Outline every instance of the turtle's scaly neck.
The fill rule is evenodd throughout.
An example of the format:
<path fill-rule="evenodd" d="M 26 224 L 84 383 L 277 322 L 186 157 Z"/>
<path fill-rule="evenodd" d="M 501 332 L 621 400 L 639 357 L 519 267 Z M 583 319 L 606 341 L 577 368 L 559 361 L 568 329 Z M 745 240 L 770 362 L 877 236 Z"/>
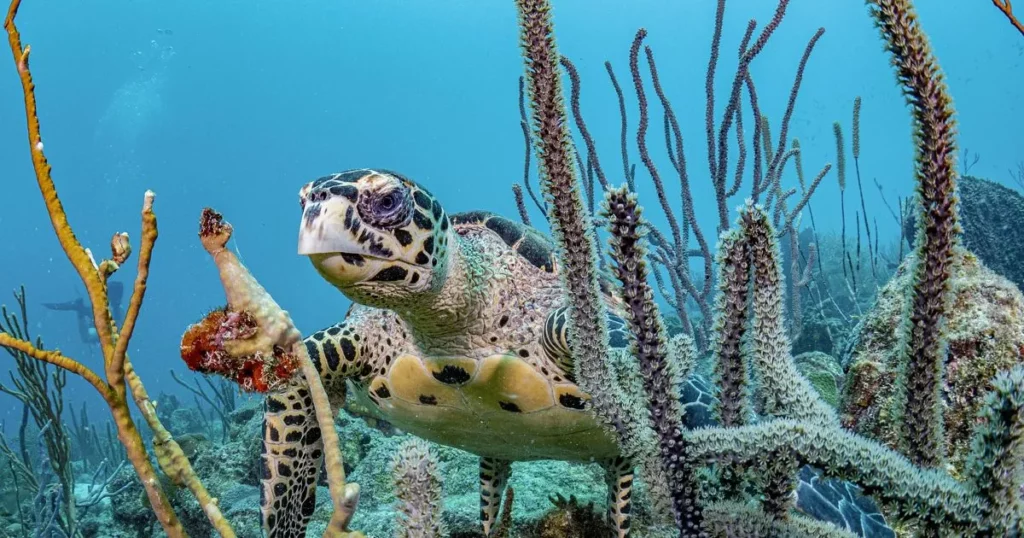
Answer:
<path fill-rule="evenodd" d="M 480 324 L 483 312 L 489 301 L 488 273 L 492 270 L 483 261 L 474 242 L 465 240 L 452 229 L 448 242 L 450 246 L 447 253 L 447 274 L 439 290 L 421 292 L 409 297 L 405 304 L 391 308 L 409 327 L 419 344 L 425 348 L 435 348 L 439 351 L 456 351 L 461 347 L 460 342 L 465 342 L 465 336 L 474 333 L 474 326 Z"/>

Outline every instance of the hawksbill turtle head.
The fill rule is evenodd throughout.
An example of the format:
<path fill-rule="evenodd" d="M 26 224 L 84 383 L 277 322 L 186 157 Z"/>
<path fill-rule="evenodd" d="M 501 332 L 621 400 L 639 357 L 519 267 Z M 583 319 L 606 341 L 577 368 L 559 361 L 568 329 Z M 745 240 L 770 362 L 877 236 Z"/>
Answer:
<path fill-rule="evenodd" d="M 414 294 L 440 290 L 447 274 L 450 221 L 438 201 L 424 188 L 397 173 L 381 170 L 357 169 L 322 177 L 304 185 L 299 194 L 303 213 L 299 229 L 298 253 L 309 257 L 317 271 L 329 282 L 355 301 L 373 306 L 387 307 Z"/>

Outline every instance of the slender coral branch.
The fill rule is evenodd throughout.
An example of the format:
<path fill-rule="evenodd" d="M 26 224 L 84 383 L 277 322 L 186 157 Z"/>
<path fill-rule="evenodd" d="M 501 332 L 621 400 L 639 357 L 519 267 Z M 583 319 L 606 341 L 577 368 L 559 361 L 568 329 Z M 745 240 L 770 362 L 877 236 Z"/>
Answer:
<path fill-rule="evenodd" d="M 123 373 L 127 347 L 133 333 L 146 290 L 152 253 L 158 235 L 156 217 L 153 211 L 153 203 L 155 195 L 152 191 L 146 191 L 142 211 L 142 240 L 139 254 L 137 274 L 132 295 L 123 325 L 117 339 L 113 355 L 107 366 L 107 378 L 112 386 L 116 387 L 123 386 Z"/>
<path fill-rule="evenodd" d="M 763 403 L 765 415 L 800 419 L 822 424 L 834 423 L 836 419 L 834 412 L 818 395 L 805 378 L 797 371 L 790 355 L 790 343 L 784 327 L 782 290 L 784 286 L 778 245 L 775 234 L 763 209 L 748 203 L 741 212 L 740 222 L 750 244 L 751 262 L 753 270 L 752 322 L 753 350 L 753 362 L 757 369 L 759 381 L 759 398 Z"/>
<path fill-rule="evenodd" d="M 544 0 L 516 0 L 519 16 L 521 46 L 526 65 L 527 77 L 543 190 L 549 204 L 549 220 L 560 254 L 571 313 L 570 326 L 572 334 L 571 347 L 578 366 L 577 371 L 580 385 L 591 396 L 592 408 L 608 428 L 618 433 L 620 441 L 625 441 L 627 428 L 622 413 L 623 407 L 617 382 L 607 361 L 608 339 L 605 310 L 598 282 L 595 234 L 591 217 L 584 204 L 571 154 L 572 147 L 558 66 L 558 60 L 549 3 Z"/>
<path fill-rule="evenodd" d="M 598 153 L 593 138 L 588 130 L 580 109 L 580 81 L 578 73 L 573 63 L 567 58 L 563 56 L 559 59 L 561 64 L 570 78 L 571 94 L 571 108 L 575 122 L 586 145 L 587 149 L 587 162 L 591 164 L 598 180 L 603 189 L 607 189 L 609 185 L 604 173 L 600 165 Z"/>
<path fill-rule="evenodd" d="M 530 172 L 533 146 L 525 102 L 524 77 L 519 77 L 518 88 L 518 104 L 520 116 L 520 126 L 524 136 L 525 154 L 524 159 L 523 182 L 529 195 L 538 209 L 546 215 L 546 208 L 538 198 L 532 188 L 530 180 Z"/>
<path fill-rule="evenodd" d="M 642 161 L 650 173 L 658 199 L 666 216 L 672 236 L 672 245 L 677 263 L 685 259 L 682 255 L 683 243 L 679 225 L 671 205 L 668 200 L 664 186 L 659 173 L 648 151 L 646 141 L 646 133 L 649 122 L 647 108 L 647 101 L 638 65 L 638 57 L 641 43 L 646 36 L 646 30 L 642 28 L 637 31 L 630 50 L 630 68 L 639 104 L 640 116 L 637 132 L 637 143 Z"/>
<path fill-rule="evenodd" d="M 679 403 L 677 371 L 669 361 L 666 331 L 647 279 L 646 247 L 639 232 L 643 222 L 636 196 L 623 187 L 610 190 L 606 197 L 603 214 L 608 220 L 608 230 L 612 234 L 611 255 L 615 262 L 614 272 L 622 287 L 622 296 L 626 303 L 628 321 L 634 340 L 633 353 L 639 364 L 645 391 L 649 396 L 649 416 L 659 440 L 661 465 L 671 491 L 674 509 L 682 537 L 700 536 L 701 512 L 697 499 L 694 472 L 688 461 L 682 422 L 683 410 Z"/>
<path fill-rule="evenodd" d="M 528 226 L 531 226 L 531 222 L 525 202 L 521 185 L 513 183 L 512 188 L 518 212 L 519 212 L 522 222 Z"/>
<path fill-rule="evenodd" d="M 217 499 L 212 497 L 194 471 L 186 455 L 169 431 L 161 424 L 156 412 L 156 406 L 150 398 L 129 360 L 124 363 L 124 376 L 132 394 L 133 398 L 143 417 L 153 432 L 153 448 L 157 461 L 165 475 L 170 478 L 175 485 L 188 488 L 192 492 L 211 524 L 223 538 L 234 538 L 236 534 L 219 509 Z"/>
<path fill-rule="evenodd" d="M 22 85 L 28 128 L 28 137 L 35 175 L 52 224 L 62 248 L 85 285 L 92 305 L 96 331 L 103 350 L 105 362 L 112 358 L 113 342 L 110 323 L 111 317 L 106 296 L 106 286 L 88 252 L 80 243 L 73 232 L 51 176 L 51 168 L 44 153 L 32 76 L 29 66 L 30 45 L 23 48 L 15 20 L 21 1 L 12 0 L 4 23 L 10 46 Z"/>
<path fill-rule="evenodd" d="M 335 428 L 333 412 L 318 372 L 311 360 L 299 332 L 287 312 L 283 310 L 226 245 L 234 231 L 217 211 L 207 208 L 202 213 L 199 236 L 203 245 L 216 264 L 228 302 L 229 315 L 247 317 L 255 322 L 256 332 L 237 339 L 224 339 L 223 348 L 239 366 L 251 359 L 259 362 L 259 371 L 280 370 L 282 381 L 289 381 L 297 363 L 308 386 L 316 417 L 323 440 L 325 464 L 328 477 L 328 484 L 334 509 L 323 538 L 359 538 L 364 536 L 361 532 L 348 530 L 348 526 L 355 511 L 359 493 L 358 484 L 346 482 L 339 437 Z M 273 365 L 268 358 L 286 355 L 287 361 Z M 265 390 L 270 384 L 261 384 Z"/>
<path fill-rule="evenodd" d="M 604 64 L 616 94 L 620 113 L 620 148 L 623 167 L 624 178 L 627 182 L 631 190 L 635 190 L 633 175 L 630 170 L 630 165 L 628 156 L 627 145 L 628 124 L 627 115 L 623 92 L 614 73 L 611 63 L 607 60 Z"/>
<path fill-rule="evenodd" d="M 1024 36 L 1024 24 L 1017 18 L 1013 12 L 1012 4 L 1011 0 L 992 0 L 994 5 L 1001 11 L 1002 11 L 1012 25 Z"/>
<path fill-rule="evenodd" d="M 18 351 L 33 358 L 53 365 L 80 376 L 96 389 L 106 400 L 108 397 L 109 387 L 98 375 L 78 361 L 64 355 L 60 351 L 39 349 L 29 342 L 16 338 L 9 334 L 0 332 L 0 346 Z"/>
<path fill-rule="evenodd" d="M 740 229 L 724 231 L 719 241 L 717 258 L 719 291 L 716 297 L 714 331 L 714 374 L 720 390 L 716 411 L 720 425 L 727 427 L 737 426 L 746 423 L 751 415 L 749 400 L 747 361 L 741 352 L 748 325 L 750 266 L 750 249 L 748 240 Z"/>
<path fill-rule="evenodd" d="M 915 141 L 917 146 L 916 175 L 921 211 L 918 221 L 916 242 L 917 252 L 913 267 L 913 289 L 902 333 L 901 387 L 905 388 L 905 419 L 899 422 L 906 424 L 906 448 L 912 461 L 925 466 L 939 466 L 944 457 L 945 439 L 943 431 L 942 390 L 946 355 L 944 325 L 950 307 L 948 298 L 955 245 L 959 236 L 955 128 L 952 103 L 942 74 L 910 0 L 870 0 L 871 12 L 892 56 L 898 80 L 913 111 Z"/>
<path fill-rule="evenodd" d="M 105 279 L 89 253 L 75 237 L 57 193 L 51 174 L 51 168 L 44 154 L 32 77 L 28 63 L 30 47 L 23 47 L 15 21 L 21 0 L 12 0 L 4 24 L 23 90 L 31 155 L 38 185 L 43 196 L 47 211 L 60 244 L 85 285 L 92 305 L 94 320 L 106 366 L 114 362 L 116 331 L 111 317 Z M 172 538 L 187 536 L 161 487 L 125 400 L 123 383 L 117 386 L 112 385 L 81 364 L 58 353 L 39 350 L 27 343 L 0 334 L 0 345 L 17 349 L 33 357 L 66 369 L 81 376 L 94 386 L 107 403 L 114 418 L 120 440 L 125 447 L 130 460 L 144 486 L 149 502 L 166 533 Z"/>

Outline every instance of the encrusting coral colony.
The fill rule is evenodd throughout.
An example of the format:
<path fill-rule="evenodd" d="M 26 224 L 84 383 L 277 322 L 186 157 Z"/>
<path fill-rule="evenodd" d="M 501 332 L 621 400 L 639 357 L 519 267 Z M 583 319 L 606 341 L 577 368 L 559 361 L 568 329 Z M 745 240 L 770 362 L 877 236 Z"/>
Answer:
<path fill-rule="evenodd" d="M 645 31 L 637 33 L 629 63 L 641 103 L 640 153 L 672 225 L 665 235 L 644 220 L 623 143 L 625 186 L 609 186 L 578 111 L 579 80 L 571 63 L 557 52 L 550 4 L 545 0 L 516 0 L 526 72 L 521 89 L 524 133 L 539 162 L 541 200 L 525 185 L 549 222 L 555 246 L 550 266 L 564 289 L 566 366 L 584 396 L 576 399 L 619 452 L 620 473 L 612 476 L 609 535 L 833 537 L 851 533 L 794 510 L 799 469 L 808 465 L 860 487 L 898 529 L 923 536 L 1024 536 L 1024 368 L 1016 366 L 995 375 L 978 413 L 970 449 L 956 478 L 948 473 L 942 393 L 948 354 L 945 332 L 953 268 L 967 252 L 959 245 L 955 126 L 948 90 L 910 0 L 867 1 L 912 112 L 916 153 L 917 227 L 895 371 L 895 396 L 887 400 L 888 446 L 842 428 L 838 414 L 796 368 L 784 315 L 786 282 L 778 238 L 796 231 L 795 222 L 828 166 L 804 190 L 803 198 L 789 211 L 778 179 L 787 160 L 799 158 L 799 145 L 786 149 L 788 119 L 809 53 L 824 31 L 817 31 L 804 53 L 776 148 L 760 113 L 754 128 L 754 189 L 730 227 L 727 199 L 738 191 L 745 157 L 738 96 L 746 89 L 756 110 L 756 95 L 748 67 L 780 23 L 789 0 L 781 0 L 772 21 L 754 38 L 755 22 L 748 26 L 721 129 L 714 128 L 713 85 L 725 0 L 719 0 L 708 87 L 708 151 L 719 211 L 717 254 L 713 255 L 695 222 L 678 125 L 659 84 L 650 47 L 645 49 L 658 98 L 666 108 L 666 134 L 688 207 L 679 230 L 644 142 L 648 115 L 637 63 Z M 350 527 L 361 489 L 346 480 L 327 377 L 322 381 L 321 335 L 305 341 L 288 316 L 225 245 L 233 230 L 216 211 L 203 210 L 199 238 L 220 272 L 228 303 L 188 329 L 182 340 L 182 355 L 191 369 L 226 376 L 248 390 L 268 393 L 263 460 L 264 529 L 274 538 L 304 537 L 313 507 L 320 458 L 324 458 L 333 512 L 324 537 L 364 536 Z M 153 192 L 145 192 L 136 278 L 125 320 L 112 319 L 106 280 L 127 261 L 132 251 L 127 233 L 114 234 L 111 257 L 98 263 L 76 238 L 56 190 L 44 152 L 29 61 L 15 22 L 21 0 L 13 0 L 4 23 L 25 97 L 30 152 L 38 184 L 58 240 L 87 289 L 105 365 L 100 374 L 58 351 L 45 350 L 17 331 L 0 331 L 0 346 L 84 378 L 109 405 L 119 439 L 146 492 L 153 513 L 169 537 L 187 536 L 157 473 L 192 492 L 215 531 L 225 538 L 236 534 L 157 413 L 127 354 L 148 284 L 148 268 L 158 234 Z M 429 444 L 417 441 L 405 444 L 392 462 L 400 536 L 434 538 L 447 532 L 440 517 L 443 479 Z M 711 356 L 716 398 L 712 424 L 690 427 L 680 388 L 705 350 Z M 484 530 L 492 536 L 508 536 L 512 491 L 504 494 L 508 462 L 484 459 Z M 678 312 L 689 296 L 705 312 L 704 329 L 682 316 L 683 334 L 671 337 L 654 298 L 659 291 Z M 662 527 L 641 530 L 631 519 L 632 466 L 646 487 L 643 496 Z M 585 159 L 575 150 L 559 66 L 570 74 L 573 116 L 589 147 Z M 612 303 L 628 337 L 628 358 L 613 361 L 608 311 Z M 703 287 L 690 282 L 686 236 L 697 237 L 706 272 Z M 735 187 L 727 183 L 729 132 L 734 125 L 741 144 Z M 154 436 L 150 452 L 129 409 L 131 398 Z M 596 171 L 605 202 L 595 211 L 593 175 Z M 498 219 L 469 221 L 453 218 L 453 224 L 499 226 Z M 611 242 L 602 249 L 595 224 L 604 222 Z M 522 187 L 513 189 L 523 218 L 528 224 Z M 676 293 L 665 292 L 661 270 L 668 272 Z M 309 420 L 303 415 L 286 415 L 293 407 L 310 410 Z M 322 201 L 315 185 L 303 200 Z M 434 201 L 434 218 L 449 223 Z M 621 93 L 610 64 L 605 64 L 621 99 Z M 392 270 L 392 281 L 408 277 Z M 791 289 L 802 287 L 797 273 Z M 506 412 L 518 406 L 502 401 Z"/>

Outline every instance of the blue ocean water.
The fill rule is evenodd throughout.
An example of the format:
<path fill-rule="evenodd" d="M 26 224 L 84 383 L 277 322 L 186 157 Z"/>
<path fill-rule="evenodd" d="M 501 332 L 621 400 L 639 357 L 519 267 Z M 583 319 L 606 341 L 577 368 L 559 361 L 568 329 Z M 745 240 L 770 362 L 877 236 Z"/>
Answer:
<path fill-rule="evenodd" d="M 235 227 L 234 250 L 305 332 L 339 321 L 349 301 L 321 279 L 296 251 L 299 186 L 321 175 L 354 167 L 396 169 L 430 188 L 449 212 L 483 209 L 516 216 L 510 185 L 521 180 L 524 150 L 517 99 L 517 80 L 523 70 L 514 3 L 461 0 L 356 2 L 317 0 L 289 2 L 110 1 L 61 3 L 24 0 L 18 20 L 24 42 L 31 45 L 43 137 L 59 192 L 80 240 L 102 256 L 113 232 L 126 231 L 137 240 L 143 192 L 155 190 L 160 229 L 145 306 L 129 351 L 150 391 L 188 395 L 170 378 L 170 369 L 190 378 L 177 353 L 182 330 L 224 300 L 216 272 L 195 236 L 202 207 L 218 208 Z M 913 192 L 913 149 L 910 116 L 864 2 L 793 0 L 782 25 L 752 67 L 763 112 L 776 126 L 784 111 L 800 55 L 819 26 L 826 30 L 809 61 L 788 133 L 801 141 L 808 176 L 836 158 L 831 123 L 841 121 L 849 141 L 853 100 L 861 95 L 861 164 L 867 208 L 878 219 L 883 241 L 895 242 L 899 232 L 872 180 L 881 184 L 890 203 Z M 627 66 L 630 41 L 638 28 L 646 28 L 664 86 L 680 119 L 699 218 L 712 230 L 716 212 L 706 162 L 704 81 L 714 20 L 715 2 L 556 0 L 553 5 L 559 51 L 575 62 L 582 80 L 582 110 L 611 181 L 622 182 L 617 104 L 603 64 L 610 60 L 625 90 L 630 128 L 630 161 L 639 164 L 634 137 L 638 111 Z M 1024 40 L 989 3 L 919 1 L 917 7 L 954 96 L 961 144 L 970 173 L 1019 189 L 1012 175 L 1024 157 Z M 32 330 L 52 346 L 98 369 L 101 359 L 96 346 L 79 338 L 72 314 L 39 306 L 84 297 L 84 290 L 56 242 L 34 181 L 25 136 L 20 84 L 12 60 L 0 54 L 0 230 L 0 303 L 14 304 L 9 291 L 25 284 Z M 736 48 L 748 20 L 769 21 L 775 2 L 729 0 L 716 86 L 718 120 L 736 63 Z M 812 199 L 819 230 L 839 230 L 838 189 L 833 170 Z M 653 116 L 647 142 L 667 177 L 660 109 L 644 72 Z M 66 398 L 77 407 L 83 401 L 101 418 L 106 410 L 93 391 L 78 379 L 69 379 Z M 663 226 L 646 170 L 637 166 L 638 189 L 654 224 Z M 22 414 L 14 399 L 0 393 L 0 423 L 12 434 Z M 847 189 L 848 227 L 856 204 L 855 191 Z M 679 200 L 677 181 L 666 179 L 670 200 Z M 112 277 L 129 288 L 133 271 Z"/>

